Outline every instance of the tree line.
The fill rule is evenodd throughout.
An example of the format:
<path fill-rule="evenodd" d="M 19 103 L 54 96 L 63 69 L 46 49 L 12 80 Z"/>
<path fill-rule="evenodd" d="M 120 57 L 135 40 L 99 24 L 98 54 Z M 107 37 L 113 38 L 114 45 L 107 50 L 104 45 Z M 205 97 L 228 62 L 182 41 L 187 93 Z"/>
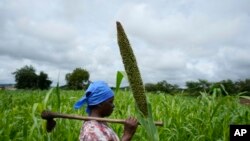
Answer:
<path fill-rule="evenodd" d="M 149 92 L 161 92 L 170 94 L 181 93 L 186 93 L 190 95 L 200 95 L 200 92 L 205 92 L 209 94 L 215 93 L 215 92 L 220 94 L 223 95 L 232 95 L 241 94 L 250 96 L 250 79 L 248 78 L 249 79 L 235 81 L 229 80 L 231 79 L 224 80 L 217 82 L 210 82 L 206 80 L 202 79 L 200 79 L 197 81 L 187 81 L 185 84 L 185 88 L 181 88 L 177 85 L 175 85 L 171 84 L 164 80 L 156 83 L 146 83 L 145 86 L 145 90 Z"/>
<path fill-rule="evenodd" d="M 145 83 L 145 91 L 150 92 L 158 93 L 158 92 L 170 94 L 182 93 L 186 93 L 190 95 L 200 95 L 200 92 L 205 92 L 211 94 L 215 92 L 219 93 L 223 95 L 232 95 L 242 93 L 245 95 L 250 95 L 250 78 L 243 80 L 233 81 L 229 79 L 216 82 L 210 82 L 206 80 L 202 79 L 195 81 L 187 81 L 185 84 L 185 88 L 180 88 L 178 85 L 169 83 L 165 80 L 155 83 Z M 42 71 L 38 74 L 36 74 L 36 69 L 32 66 L 28 66 L 26 65 L 12 73 L 15 77 L 16 85 L 14 86 L 18 89 L 43 89 L 41 90 L 47 89 L 51 87 L 52 82 L 46 73 Z M 80 68 L 75 68 L 72 72 L 65 75 L 66 85 L 61 88 L 67 89 L 71 89 L 75 90 L 84 89 L 88 87 L 90 74 L 86 69 Z"/>
<path fill-rule="evenodd" d="M 40 90 L 49 89 L 51 86 L 52 82 L 53 81 L 49 80 L 48 74 L 42 71 L 38 74 L 36 74 L 36 71 L 34 67 L 30 65 L 30 66 L 25 65 L 25 66 L 19 69 L 12 73 L 14 75 L 16 84 L 15 85 L 16 88 L 19 89 L 42 89 Z M 84 86 L 83 82 L 88 82 L 89 80 L 89 73 L 87 70 L 80 68 L 75 68 L 72 73 L 70 73 L 66 74 L 65 78 L 67 83 L 66 86 L 63 86 L 64 89 L 73 89 L 75 90 L 84 88 L 85 84 Z"/>

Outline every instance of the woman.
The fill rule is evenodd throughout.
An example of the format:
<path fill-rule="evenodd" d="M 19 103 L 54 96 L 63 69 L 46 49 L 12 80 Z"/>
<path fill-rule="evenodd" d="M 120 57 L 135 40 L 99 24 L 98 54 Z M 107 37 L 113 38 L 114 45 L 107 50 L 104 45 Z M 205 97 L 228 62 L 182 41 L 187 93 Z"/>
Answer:
<path fill-rule="evenodd" d="M 91 82 L 91 83 L 85 93 L 85 95 L 73 106 L 77 109 L 81 108 L 84 104 L 87 104 L 86 112 L 87 112 L 89 116 L 94 117 L 101 117 L 101 118 L 105 117 L 110 116 L 113 111 L 114 107 L 113 103 L 114 99 L 114 94 L 113 92 L 107 84 L 103 81 L 94 81 L 96 82 Z M 93 120 L 89 120 L 84 122 L 80 132 L 79 140 L 82 141 L 119 141 L 119 139 L 116 133 L 108 126 L 106 122 L 101 122 Z M 127 117 L 124 127 L 124 131 L 123 135 L 121 139 L 123 141 L 130 141 L 135 132 L 137 128 L 137 120 L 134 118 L 129 117 L 128 119 Z"/>

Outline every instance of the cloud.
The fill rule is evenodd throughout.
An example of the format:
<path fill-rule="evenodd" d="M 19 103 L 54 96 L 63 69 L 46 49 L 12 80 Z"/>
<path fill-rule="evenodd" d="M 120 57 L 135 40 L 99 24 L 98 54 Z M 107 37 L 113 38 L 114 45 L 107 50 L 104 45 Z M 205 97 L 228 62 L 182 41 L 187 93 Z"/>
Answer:
<path fill-rule="evenodd" d="M 90 73 L 90 80 L 98 80 L 102 79 L 113 85 L 115 84 L 115 76 L 117 70 L 124 70 L 116 39 L 116 31 L 115 22 L 120 21 L 123 25 L 134 51 L 144 82 L 157 82 L 163 80 L 184 86 L 186 81 L 201 79 L 206 79 L 210 81 L 218 81 L 224 79 L 231 79 L 235 80 L 249 77 L 250 64 L 249 62 L 250 30 L 249 26 L 250 18 L 250 2 L 247 0 L 233 1 L 235 0 L 209 1 L 202 0 L 154 1 L 131 1 L 121 2 L 113 0 L 110 4 L 103 0 L 84 1 L 78 0 L 73 2 L 63 1 L 51 1 L 47 0 L 41 1 L 22 0 L 20 1 L 0 1 L 0 56 L 1 62 L 0 77 L 0 83 L 10 82 L 14 84 L 14 79 L 10 72 L 25 65 L 33 65 L 39 71 L 45 71 L 55 84 L 60 73 L 60 83 L 65 83 L 64 78 L 65 74 L 71 72 L 77 67 L 81 67 L 87 69 Z"/>

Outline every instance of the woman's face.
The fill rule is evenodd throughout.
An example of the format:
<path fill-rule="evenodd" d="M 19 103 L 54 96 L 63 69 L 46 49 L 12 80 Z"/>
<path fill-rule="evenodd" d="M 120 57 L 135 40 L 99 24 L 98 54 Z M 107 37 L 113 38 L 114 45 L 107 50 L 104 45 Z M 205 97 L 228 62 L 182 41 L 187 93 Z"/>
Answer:
<path fill-rule="evenodd" d="M 105 101 L 100 104 L 102 116 L 105 117 L 110 116 L 113 111 L 114 107 L 113 100 L 114 102 L 114 97 L 111 98 Z"/>

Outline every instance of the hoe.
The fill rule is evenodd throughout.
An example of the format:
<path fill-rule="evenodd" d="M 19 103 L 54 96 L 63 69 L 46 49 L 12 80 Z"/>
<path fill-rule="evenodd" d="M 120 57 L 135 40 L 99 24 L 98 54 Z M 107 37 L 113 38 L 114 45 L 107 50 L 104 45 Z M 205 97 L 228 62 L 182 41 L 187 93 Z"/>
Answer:
<path fill-rule="evenodd" d="M 55 127 L 56 125 L 56 121 L 53 119 L 56 118 L 72 119 L 79 120 L 94 120 L 103 122 L 116 123 L 125 124 L 125 120 L 123 119 L 112 119 L 104 118 L 90 117 L 86 117 L 77 115 L 73 115 L 58 113 L 45 110 L 41 113 L 41 117 L 46 120 L 47 120 L 46 127 L 47 132 L 51 132 Z M 158 121 L 153 123 L 155 123 L 155 125 L 159 126 L 163 126 L 163 122 Z"/>

